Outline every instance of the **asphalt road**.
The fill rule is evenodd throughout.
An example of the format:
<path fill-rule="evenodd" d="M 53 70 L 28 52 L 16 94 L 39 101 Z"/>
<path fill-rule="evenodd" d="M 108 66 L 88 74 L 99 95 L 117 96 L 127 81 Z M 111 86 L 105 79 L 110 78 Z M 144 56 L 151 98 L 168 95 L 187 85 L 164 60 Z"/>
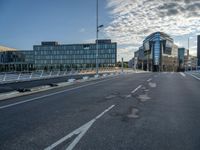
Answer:
<path fill-rule="evenodd" d="M 52 149 L 61 150 L 59 149 L 76 150 L 200 150 L 200 91 L 200 81 L 194 78 L 189 75 L 177 73 L 142 73 L 136 74 L 121 75 L 116 77 L 76 84 L 71 86 L 15 98 L 0 102 L 0 149 L 5 150 L 33 150 Z"/>

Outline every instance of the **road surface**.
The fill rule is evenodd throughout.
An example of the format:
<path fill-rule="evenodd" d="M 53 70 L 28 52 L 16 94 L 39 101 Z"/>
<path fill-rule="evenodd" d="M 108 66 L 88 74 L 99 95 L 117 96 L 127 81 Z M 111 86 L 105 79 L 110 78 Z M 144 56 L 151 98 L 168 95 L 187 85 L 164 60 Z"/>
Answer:
<path fill-rule="evenodd" d="M 181 73 L 142 73 L 136 74 L 120 75 L 116 77 L 81 83 L 70 86 L 15 98 L 0 102 L 0 149 L 5 150 L 11 150 L 15 149 L 24 150 L 33 150 L 54 149 L 58 150 L 63 149 L 72 150 L 200 150 L 200 144 L 200 81 L 187 74 Z"/>

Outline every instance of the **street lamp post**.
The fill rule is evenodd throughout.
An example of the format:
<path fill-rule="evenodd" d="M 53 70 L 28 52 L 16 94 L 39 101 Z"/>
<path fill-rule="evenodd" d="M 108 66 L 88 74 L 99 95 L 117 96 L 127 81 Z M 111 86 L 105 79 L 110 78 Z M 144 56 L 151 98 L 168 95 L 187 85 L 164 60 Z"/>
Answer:
<path fill-rule="evenodd" d="M 98 24 L 98 0 L 97 0 L 96 5 L 96 75 L 98 75 L 98 31 L 99 33 Z"/>
<path fill-rule="evenodd" d="M 103 27 L 103 25 L 100 25 L 99 27 L 98 20 L 98 14 L 99 16 L 98 12 L 99 14 L 98 9 L 98 0 L 96 2 L 96 75 L 98 75 L 99 69 L 98 55 L 99 51 L 98 44 L 98 37 L 99 29 Z"/>

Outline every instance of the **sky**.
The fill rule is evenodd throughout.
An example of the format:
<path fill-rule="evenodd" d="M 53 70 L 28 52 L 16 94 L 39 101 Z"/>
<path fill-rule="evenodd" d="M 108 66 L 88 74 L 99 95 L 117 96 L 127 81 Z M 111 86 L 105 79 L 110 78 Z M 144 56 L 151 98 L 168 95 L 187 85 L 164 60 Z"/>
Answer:
<path fill-rule="evenodd" d="M 135 52 L 142 43 L 145 37 L 154 32 L 160 31 L 166 33 L 172 37 L 178 46 L 188 48 L 188 37 L 190 40 L 190 52 L 192 55 L 196 55 L 197 40 L 196 35 L 200 34 L 200 0 L 99 0 L 99 24 L 103 24 L 104 26 L 99 33 L 99 38 L 109 38 L 118 43 L 118 60 L 122 57 L 127 61 L 133 57 Z M 42 41 L 57 41 L 66 44 L 94 42 L 96 35 L 95 31 L 96 25 L 96 0 L 0 0 L 0 45 L 6 46 L 22 50 L 31 50 L 33 45 L 38 44 Z"/>

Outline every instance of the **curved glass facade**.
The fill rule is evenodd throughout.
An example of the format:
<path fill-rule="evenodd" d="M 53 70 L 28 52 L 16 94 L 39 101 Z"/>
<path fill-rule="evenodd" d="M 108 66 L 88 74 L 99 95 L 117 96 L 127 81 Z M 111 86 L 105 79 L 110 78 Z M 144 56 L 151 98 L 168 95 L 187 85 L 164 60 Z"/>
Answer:
<path fill-rule="evenodd" d="M 174 43 L 173 39 L 168 35 L 162 32 L 156 32 L 146 37 L 146 38 L 143 42 L 144 54 L 144 58 L 143 62 L 144 66 L 144 69 L 148 70 L 157 71 L 174 71 L 177 69 L 178 65 L 178 48 Z"/>

